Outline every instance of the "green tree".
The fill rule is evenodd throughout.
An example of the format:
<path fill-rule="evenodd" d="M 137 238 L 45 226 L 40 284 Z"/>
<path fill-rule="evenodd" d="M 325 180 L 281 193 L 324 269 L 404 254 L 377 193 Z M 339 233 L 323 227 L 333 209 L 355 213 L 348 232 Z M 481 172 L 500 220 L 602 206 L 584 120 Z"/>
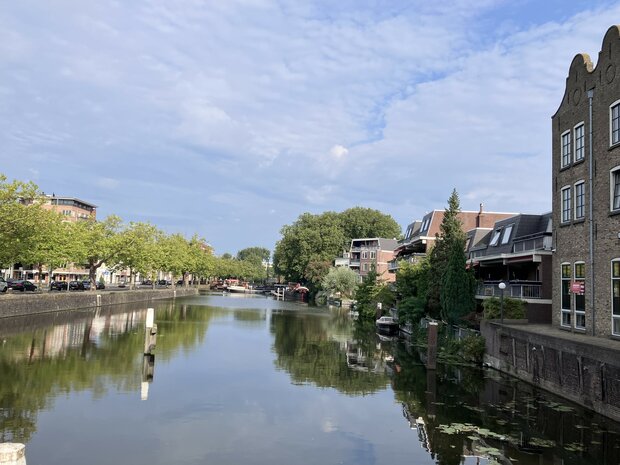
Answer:
<path fill-rule="evenodd" d="M 398 309 L 399 320 L 406 322 L 417 323 L 425 315 L 426 307 L 428 285 L 429 265 L 428 259 L 424 259 L 418 263 L 412 264 L 404 261 L 399 264 L 399 268 L 397 272 L 396 289 L 399 298 Z"/>
<path fill-rule="evenodd" d="M 282 275 L 289 281 L 308 283 L 306 276 L 306 270 L 310 262 L 331 262 L 341 251 L 346 240 L 343 232 L 338 214 L 334 212 L 326 212 L 320 215 L 313 215 L 309 213 L 302 214 L 293 225 L 286 225 L 281 229 L 282 238 L 276 245 L 274 256 L 274 267 L 277 273 Z"/>
<path fill-rule="evenodd" d="M 475 309 L 475 281 L 471 272 L 466 269 L 466 256 L 464 251 L 465 241 L 460 239 L 456 239 L 451 242 L 451 248 L 449 251 L 447 267 L 443 275 L 443 280 L 440 293 L 441 305 L 441 319 L 455 325 L 462 318 L 471 312 Z"/>
<path fill-rule="evenodd" d="M 452 251 L 456 250 L 454 243 L 456 242 L 462 245 L 463 253 L 465 242 L 465 234 L 462 229 L 462 224 L 458 216 L 460 212 L 460 204 L 458 194 L 454 189 L 448 201 L 448 207 L 446 208 L 440 228 L 440 233 L 436 235 L 435 245 L 431 251 L 429 260 L 430 264 L 428 272 L 427 305 L 427 309 L 430 316 L 438 319 L 442 317 L 442 309 L 441 290 L 443 286 L 445 276 Z"/>
<path fill-rule="evenodd" d="M 28 238 L 27 243 L 20 252 L 19 260 L 24 263 L 32 264 L 38 269 L 39 283 L 40 288 L 43 272 L 43 267 L 47 266 L 50 279 L 53 274 L 54 269 L 66 264 L 70 262 L 75 253 L 73 237 L 72 223 L 63 222 L 61 216 L 56 212 L 38 207 L 39 208 L 33 208 L 31 213 L 36 213 L 37 221 Z"/>
<path fill-rule="evenodd" d="M 132 247 L 137 239 L 136 235 L 125 234 L 126 227 L 118 216 L 111 215 L 102 221 L 97 221 L 93 219 L 89 219 L 73 223 L 73 237 L 76 247 L 73 262 L 87 265 L 89 272 L 89 279 L 91 283 L 95 283 L 97 269 L 105 263 L 109 267 L 113 267 L 122 263 L 123 253 L 127 247 Z"/>
<path fill-rule="evenodd" d="M 310 286 L 318 287 L 329 268 L 323 268 L 323 273 L 308 273 L 309 265 L 324 262 L 330 263 L 346 249 L 350 246 L 351 240 L 355 238 L 372 237 L 398 237 L 400 233 L 400 227 L 391 217 L 376 210 L 359 207 L 354 207 L 341 213 L 327 212 L 317 215 L 306 213 L 302 214 L 292 225 L 285 225 L 281 230 L 281 238 L 276 245 L 274 253 L 274 266 L 276 273 L 281 275 L 288 281 L 302 282 Z"/>
<path fill-rule="evenodd" d="M 360 320 L 371 320 L 376 318 L 378 312 L 377 309 L 379 303 L 381 303 L 381 307 L 386 310 L 394 304 L 395 296 L 388 284 L 377 280 L 377 274 L 374 267 L 364 276 L 361 283 L 357 288 L 355 293 L 356 307 L 359 313 Z"/>
<path fill-rule="evenodd" d="M 8 182 L 6 176 L 0 173 L 0 264 L 2 268 L 10 266 L 24 258 L 22 255 L 30 246 L 34 238 L 33 234 L 39 226 L 40 214 L 40 206 L 42 202 L 42 195 L 35 184 L 16 181 Z"/>
<path fill-rule="evenodd" d="M 237 259 L 243 261 L 248 261 L 256 264 L 257 265 L 262 266 L 264 262 L 268 262 L 272 253 L 269 249 L 262 247 L 250 247 L 240 250 L 237 254 Z"/>
<path fill-rule="evenodd" d="M 343 297 L 348 298 L 352 296 L 356 289 L 360 278 L 356 272 L 347 267 L 338 267 L 336 268 L 331 268 L 325 277 L 322 279 L 321 284 L 322 288 L 330 295 L 339 294 Z"/>
<path fill-rule="evenodd" d="M 374 209 L 359 207 L 353 207 L 339 214 L 341 221 L 343 230 L 347 243 L 356 238 L 380 237 L 385 238 L 398 238 L 401 234 L 401 229 L 397 222 L 390 216 Z"/>
<path fill-rule="evenodd" d="M 131 222 L 123 234 L 125 236 L 123 241 L 127 246 L 121 249 L 116 260 L 119 266 L 129 269 L 130 273 L 131 288 L 135 285 L 135 276 L 139 273 L 144 276 L 154 277 L 158 261 L 158 239 L 162 233 L 154 226 L 148 223 L 136 222 Z"/>

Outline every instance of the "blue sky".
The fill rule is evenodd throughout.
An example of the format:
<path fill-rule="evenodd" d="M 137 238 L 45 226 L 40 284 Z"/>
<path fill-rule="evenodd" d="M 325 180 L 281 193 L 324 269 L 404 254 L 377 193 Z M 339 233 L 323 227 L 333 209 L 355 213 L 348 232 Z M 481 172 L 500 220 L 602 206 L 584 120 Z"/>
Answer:
<path fill-rule="evenodd" d="M 283 224 L 290 224 L 303 212 L 339 211 L 358 205 L 390 213 L 403 227 L 429 210 L 443 208 L 453 187 L 460 193 L 462 209 L 474 210 L 482 202 L 487 210 L 540 213 L 551 210 L 551 116 L 559 106 L 569 65 L 575 53 L 588 52 L 595 63 L 607 27 L 620 21 L 620 2 L 568 0 L 455 0 L 442 2 L 382 0 L 299 1 L 287 0 L 99 0 L 95 2 L 22 0 L 0 3 L 0 171 L 10 178 L 35 181 L 45 192 L 77 197 L 97 204 L 100 218 L 115 213 L 127 221 L 150 221 L 168 232 L 197 233 L 208 240 L 219 254 L 253 246 L 273 247 Z"/>

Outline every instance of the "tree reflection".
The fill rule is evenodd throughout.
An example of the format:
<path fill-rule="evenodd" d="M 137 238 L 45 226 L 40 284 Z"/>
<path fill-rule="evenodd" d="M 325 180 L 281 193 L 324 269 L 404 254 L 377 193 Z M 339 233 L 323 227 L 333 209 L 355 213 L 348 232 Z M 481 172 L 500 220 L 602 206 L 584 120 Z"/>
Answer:
<path fill-rule="evenodd" d="M 74 320 L 58 325 L 46 326 L 27 333 L 4 337 L 0 350 L 0 441 L 27 442 L 36 430 L 37 415 L 40 410 L 49 408 L 56 396 L 76 391 L 91 390 L 96 399 L 103 396 L 110 385 L 125 391 L 139 390 L 141 379 L 145 310 L 125 311 L 116 307 L 109 307 L 99 312 L 91 312 L 86 318 L 82 312 Z M 218 312 L 206 312 L 203 307 L 185 305 L 179 308 L 172 303 L 159 303 L 156 308 L 156 318 L 159 334 L 156 351 L 159 360 L 168 360 L 179 350 L 190 351 L 203 342 L 210 321 Z"/>
<path fill-rule="evenodd" d="M 353 338 L 350 327 L 350 320 L 344 320 L 337 311 L 332 318 L 321 318 L 314 315 L 300 315 L 291 313 L 273 314 L 271 321 L 271 330 L 275 337 L 274 346 L 277 357 L 275 362 L 277 367 L 287 371 L 294 383 L 312 383 L 319 387 L 331 387 L 349 395 L 360 395 L 372 393 L 386 388 L 390 381 L 380 362 L 375 370 L 375 359 L 376 335 L 365 335 L 371 337 L 369 341 Z M 365 361 L 372 360 L 372 364 L 353 363 L 347 355 L 351 349 L 358 353 L 358 346 Z"/>

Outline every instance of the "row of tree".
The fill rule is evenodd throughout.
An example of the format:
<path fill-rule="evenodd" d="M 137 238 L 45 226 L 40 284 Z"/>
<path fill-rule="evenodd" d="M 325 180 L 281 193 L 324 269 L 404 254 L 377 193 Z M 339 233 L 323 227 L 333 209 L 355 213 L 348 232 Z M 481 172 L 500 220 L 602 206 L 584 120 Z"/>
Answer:
<path fill-rule="evenodd" d="M 46 199 L 35 184 L 18 181 L 8 182 L 4 175 L 0 175 L 0 268 L 6 268 L 16 263 L 32 265 L 38 268 L 40 280 L 44 266 L 52 277 L 54 271 L 71 263 L 87 267 L 90 281 L 94 282 L 97 271 L 103 265 L 112 270 L 125 269 L 130 271 L 132 284 L 138 272 L 142 277 L 154 279 L 158 272 L 170 273 L 175 280 L 182 277 L 186 282 L 189 274 L 196 278 L 219 277 L 237 277 L 255 280 L 266 278 L 266 270 L 262 262 L 269 259 L 269 250 L 255 247 L 240 251 L 237 256 L 215 257 L 211 249 L 204 240 L 195 235 L 189 239 L 178 233 L 168 234 L 149 223 L 139 222 L 124 223 L 119 217 L 112 215 L 101 221 L 87 219 L 76 222 L 66 222 L 58 212 L 41 207 Z"/>

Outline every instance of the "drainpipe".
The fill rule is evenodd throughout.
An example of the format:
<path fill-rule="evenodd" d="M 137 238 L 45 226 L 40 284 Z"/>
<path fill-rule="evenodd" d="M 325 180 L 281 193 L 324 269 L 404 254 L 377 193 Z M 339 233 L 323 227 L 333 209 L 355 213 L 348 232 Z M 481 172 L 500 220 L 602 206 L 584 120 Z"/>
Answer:
<path fill-rule="evenodd" d="M 589 201 L 589 260 L 590 282 L 591 307 L 592 311 L 592 336 L 596 335 L 595 326 L 595 299 L 594 268 L 594 244 L 593 201 L 593 168 L 594 164 L 593 153 L 593 103 L 594 89 L 590 89 L 587 93 L 589 104 L 589 189 L 589 193 L 588 197 Z"/>

